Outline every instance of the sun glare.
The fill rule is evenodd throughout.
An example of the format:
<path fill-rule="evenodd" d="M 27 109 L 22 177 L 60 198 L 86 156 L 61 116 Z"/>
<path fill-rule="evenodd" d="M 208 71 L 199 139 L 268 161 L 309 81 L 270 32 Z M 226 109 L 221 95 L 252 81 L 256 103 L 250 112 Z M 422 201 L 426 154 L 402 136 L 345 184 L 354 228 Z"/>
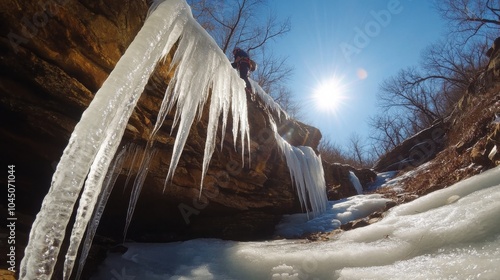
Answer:
<path fill-rule="evenodd" d="M 324 111 L 331 113 L 337 113 L 343 103 L 346 98 L 344 86 L 341 83 L 341 79 L 334 78 L 320 84 L 314 92 L 313 97 L 319 110 Z"/>

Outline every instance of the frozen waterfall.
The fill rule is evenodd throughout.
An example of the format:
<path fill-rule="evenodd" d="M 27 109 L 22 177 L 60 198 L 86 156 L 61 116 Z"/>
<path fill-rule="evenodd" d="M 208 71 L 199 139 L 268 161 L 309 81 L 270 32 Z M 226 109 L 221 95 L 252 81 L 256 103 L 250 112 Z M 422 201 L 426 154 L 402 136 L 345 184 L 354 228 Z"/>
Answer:
<path fill-rule="evenodd" d="M 361 184 L 358 178 L 353 171 L 349 171 L 349 178 L 355 189 L 358 195 L 359 194 L 363 194 L 363 189 Z"/>
<path fill-rule="evenodd" d="M 167 90 L 152 138 L 168 113 L 175 107 L 175 125 L 178 129 L 166 183 L 172 178 L 191 127 L 196 117 L 201 117 L 201 110 L 207 101 L 211 91 L 209 118 L 202 174 L 206 173 L 214 149 L 220 114 L 223 120 L 222 134 L 225 130 L 228 114 L 232 116 L 234 142 L 241 142 L 242 159 L 250 146 L 246 98 L 243 82 L 232 68 L 229 61 L 213 40 L 193 18 L 189 7 L 184 0 L 155 1 L 144 25 L 100 89 L 76 126 L 64 151 L 52 179 L 51 187 L 33 224 L 20 268 L 20 279 L 51 279 L 61 246 L 65 237 L 65 231 L 79 196 L 78 208 L 70 239 L 70 248 L 66 254 L 64 279 L 70 278 L 79 247 L 87 227 L 92 218 L 108 174 L 128 121 L 147 82 L 158 62 L 178 43 L 172 64 L 176 66 L 176 71 Z M 290 147 L 284 140 L 279 140 L 280 146 L 286 157 L 303 206 L 307 209 L 306 202 L 315 211 L 322 211 L 326 205 L 326 197 L 320 196 L 324 191 L 321 162 L 311 149 Z M 136 192 L 140 192 L 142 184 L 138 182 Z M 131 202 L 131 213 L 135 207 L 135 200 Z"/>

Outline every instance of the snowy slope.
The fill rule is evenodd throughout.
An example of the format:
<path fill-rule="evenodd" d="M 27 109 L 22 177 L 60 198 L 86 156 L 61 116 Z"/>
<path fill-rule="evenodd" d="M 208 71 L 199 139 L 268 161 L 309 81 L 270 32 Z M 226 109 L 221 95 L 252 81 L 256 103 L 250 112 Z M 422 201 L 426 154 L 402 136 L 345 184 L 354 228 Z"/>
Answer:
<path fill-rule="evenodd" d="M 259 242 L 237 242 L 208 239 L 203 239 L 167 244 L 125 244 L 130 249 L 123 255 L 110 255 L 93 279 L 150 279 L 497 279 L 500 274 L 500 191 L 500 166 L 484 173 L 460 182 L 448 188 L 437 191 L 406 204 L 395 207 L 383 220 L 375 224 L 343 233 L 337 240 L 322 242 L 311 242 L 300 240 L 283 240 Z"/>

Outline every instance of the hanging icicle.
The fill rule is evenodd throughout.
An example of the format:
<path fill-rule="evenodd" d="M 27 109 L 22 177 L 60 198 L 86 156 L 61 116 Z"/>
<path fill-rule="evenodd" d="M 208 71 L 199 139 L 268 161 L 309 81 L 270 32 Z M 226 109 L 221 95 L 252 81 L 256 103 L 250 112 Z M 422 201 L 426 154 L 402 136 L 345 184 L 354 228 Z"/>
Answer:
<path fill-rule="evenodd" d="M 103 189 L 99 197 L 93 214 L 85 233 L 85 239 L 83 243 L 82 251 L 80 257 L 77 270 L 76 279 L 80 279 L 86 259 L 90 251 L 91 245 L 109 197 L 112 191 L 120 171 L 125 160 L 131 154 L 135 154 L 136 146 L 132 144 L 123 147 L 121 151 L 116 155 L 109 169 L 103 184 Z M 72 243 L 74 244 L 74 250 L 68 249 L 68 253 L 66 255 L 66 262 L 75 261 L 77 255 L 79 244 Z M 65 275 L 71 275 L 73 267 L 73 264 L 65 264 Z"/>
<path fill-rule="evenodd" d="M 198 108 L 202 108 L 207 99 L 209 86 L 226 92 L 227 100 L 223 102 L 223 106 L 231 106 L 235 126 L 241 129 L 232 131 L 240 134 L 243 151 L 249 134 L 246 111 L 246 102 L 243 83 L 232 69 L 228 60 L 212 39 L 193 19 L 189 7 L 184 0 L 155 1 L 144 25 L 94 98 L 77 125 L 63 154 L 53 177 L 50 189 L 33 224 L 28 244 L 20 268 L 20 279 L 51 279 L 68 223 L 77 200 L 83 188 L 82 198 L 79 203 L 78 221 L 73 228 L 74 234 L 71 240 L 73 244 L 79 243 L 93 211 L 109 166 L 120 142 L 131 114 L 147 82 L 159 60 L 170 51 L 175 42 L 179 42 L 179 51 L 175 55 L 173 63 L 178 63 L 178 67 L 167 93 L 169 106 L 177 103 L 176 120 L 179 124 L 179 133 L 174 146 L 174 154 L 167 181 L 172 176 L 184 145 L 188 132 Z M 219 85 L 225 79 L 227 87 Z M 204 158 L 205 166 L 211 159 Z M 203 47 L 203 57 L 198 53 Z M 206 68 L 198 67 L 202 63 Z M 65 275 L 65 279 L 69 279 L 70 275 Z"/>
<path fill-rule="evenodd" d="M 150 161 L 154 153 L 153 143 L 157 132 L 162 125 L 166 115 L 175 108 L 173 127 L 178 128 L 165 185 L 172 179 L 195 117 L 199 119 L 210 94 L 209 115 L 200 186 L 201 193 L 204 178 L 214 151 L 220 116 L 222 114 L 222 137 L 224 135 L 230 113 L 232 117 L 232 132 L 235 145 L 238 139 L 241 144 L 242 162 L 246 151 L 250 150 L 250 134 L 244 83 L 233 69 L 225 55 L 210 36 L 193 18 L 189 7 L 184 0 L 154 1 L 144 25 L 117 64 L 82 116 L 75 128 L 53 176 L 50 189 L 33 224 L 20 268 L 20 279 L 51 279 L 61 246 L 65 238 L 65 231 L 78 198 L 81 194 L 66 259 L 64 279 L 70 279 L 78 250 L 90 220 L 101 215 L 110 188 L 102 189 L 107 175 L 111 177 L 111 164 L 123 135 L 128 121 L 156 65 L 177 43 L 177 48 L 171 64 L 176 66 L 174 75 L 168 86 L 156 123 L 145 150 L 141 172 L 135 183 L 127 220 L 129 225 Z M 324 179 L 321 161 L 309 147 L 293 147 L 278 135 L 274 124 L 276 140 L 285 157 L 302 206 L 306 211 L 321 212 L 325 209 Z M 254 87 L 266 104 L 266 108 L 281 115 L 282 109 L 273 101 L 253 82 Z M 84 241 L 87 247 L 95 229 L 90 228 L 90 240 Z M 102 201 L 96 210 L 97 201 Z M 270 121 L 275 124 L 270 114 Z"/>
<path fill-rule="evenodd" d="M 273 117 L 272 112 L 280 118 L 283 114 L 287 120 L 289 118 L 288 114 L 261 88 L 259 84 L 250 79 L 252 86 L 263 102 L 271 125 L 277 145 L 285 157 L 292 181 L 296 189 L 298 198 L 303 211 L 306 211 L 308 218 L 310 213 L 313 217 L 325 211 L 328 204 L 328 200 L 326 194 L 326 186 L 321 157 L 315 153 L 311 147 L 303 146 L 296 147 L 289 144 L 278 132 L 276 122 Z"/>

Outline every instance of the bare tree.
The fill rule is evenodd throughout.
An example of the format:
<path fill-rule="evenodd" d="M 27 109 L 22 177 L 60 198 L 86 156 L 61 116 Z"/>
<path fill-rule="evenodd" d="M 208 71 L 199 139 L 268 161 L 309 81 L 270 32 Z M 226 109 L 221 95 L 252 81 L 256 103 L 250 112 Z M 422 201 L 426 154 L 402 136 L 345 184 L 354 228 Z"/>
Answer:
<path fill-rule="evenodd" d="M 486 45 L 476 42 L 466 47 L 445 41 L 441 41 L 430 46 L 424 51 L 420 68 L 410 67 L 399 71 L 397 75 L 386 80 L 382 83 L 379 95 L 380 106 L 385 109 L 397 109 L 408 114 L 407 123 L 418 129 L 425 128 L 438 119 L 445 117 L 449 112 L 453 105 L 483 69 L 487 60 L 484 54 L 486 49 Z M 380 128 L 380 124 L 375 126 Z"/>
<path fill-rule="evenodd" d="M 322 159 L 328 162 L 333 163 L 347 164 L 354 167 L 359 168 L 368 168 L 372 166 L 374 162 L 374 156 L 368 151 L 364 141 L 358 134 L 352 134 L 349 140 L 347 147 L 342 147 L 335 143 L 333 143 L 327 139 L 322 139 L 319 145 L 318 149 L 321 155 Z"/>
<path fill-rule="evenodd" d="M 374 130 L 371 137 L 373 149 L 379 156 L 394 148 L 406 138 L 429 126 L 435 121 L 444 117 L 451 111 L 454 105 L 465 92 L 470 89 L 469 85 L 477 79 L 487 64 L 487 59 L 485 55 L 487 47 L 498 34 L 500 26 L 500 0 L 444 0 L 436 2 L 437 8 L 441 15 L 449 24 L 449 33 L 447 38 L 429 46 L 422 54 L 421 64 L 417 67 L 410 67 L 400 70 L 398 74 L 385 80 L 381 85 L 379 96 L 380 107 L 384 109 L 385 114 L 374 117 L 370 124 Z"/>
<path fill-rule="evenodd" d="M 364 153 L 365 155 L 364 147 L 362 139 L 359 135 L 360 134 L 352 133 L 349 139 L 349 143 L 348 150 L 351 154 L 351 158 L 356 162 L 356 165 L 360 167 L 363 166 L 364 160 Z"/>
<path fill-rule="evenodd" d="M 370 125 L 373 130 L 370 137 L 372 141 L 372 150 L 375 154 L 375 156 L 379 157 L 384 154 L 393 149 L 407 138 L 417 132 L 418 128 L 409 123 L 408 118 L 400 116 L 402 115 L 395 113 L 393 114 L 381 114 L 374 117 L 370 120 Z"/>
<path fill-rule="evenodd" d="M 327 139 L 322 139 L 318 147 L 318 149 L 321 155 L 322 159 L 328 162 L 333 163 L 346 163 L 346 159 L 347 157 L 344 152 L 343 150 L 338 144 L 334 143 Z"/>
<path fill-rule="evenodd" d="M 269 12 L 267 17 L 263 16 L 267 0 L 234 0 L 229 4 L 222 0 L 187 0 L 192 8 L 194 16 L 198 21 L 211 35 L 221 48 L 228 56 L 232 56 L 231 50 L 237 46 L 247 51 L 258 64 L 258 67 L 252 78 L 286 110 L 294 117 L 299 116 L 300 105 L 291 98 L 291 93 L 287 86 L 288 79 L 292 72 L 292 68 L 287 63 L 287 58 L 278 56 L 269 50 L 268 46 L 270 42 L 286 34 L 291 28 L 290 18 L 279 20 L 275 13 Z"/>
<path fill-rule="evenodd" d="M 442 80 L 448 83 L 447 88 L 460 88 L 465 89 L 477 73 L 484 69 L 488 59 L 485 54 L 488 47 L 484 41 L 478 41 L 472 42 L 466 46 L 449 41 L 442 40 L 437 43 L 431 45 L 424 50 L 422 58 L 422 69 L 432 76 L 437 77 L 442 77 Z"/>
<path fill-rule="evenodd" d="M 482 35 L 482 37 L 490 37 L 493 32 L 493 35 L 498 35 L 498 30 L 500 27 L 500 2 L 497 0 L 443 0 L 441 1 L 437 1 L 437 8 L 443 18 L 449 22 L 450 32 L 455 35 L 462 36 L 466 42 L 473 37 L 477 35 Z"/>
<path fill-rule="evenodd" d="M 424 118 L 420 120 L 424 125 L 432 122 L 440 117 L 436 94 L 432 90 L 429 86 L 431 79 L 441 79 L 445 77 L 437 76 L 423 76 L 415 67 L 410 67 L 402 70 L 395 76 L 384 81 L 381 86 L 381 91 L 379 95 L 379 104 L 383 109 L 388 110 L 393 108 L 403 110 L 412 115 L 412 117 L 420 115 Z"/>
<path fill-rule="evenodd" d="M 281 105 L 285 111 L 295 118 L 301 118 L 301 108 L 298 103 L 292 100 L 292 93 L 288 86 L 289 78 L 293 71 L 293 69 L 287 64 L 287 60 L 276 56 L 274 53 L 267 51 L 266 47 L 262 47 L 258 60 L 263 62 L 259 66 L 255 75 L 254 79 L 263 89 L 266 92 L 273 97 L 273 99 Z"/>
<path fill-rule="evenodd" d="M 275 13 L 270 13 L 267 18 L 262 18 L 257 15 L 261 15 L 266 2 L 265 0 L 240 0 L 232 1 L 230 5 L 225 1 L 219 0 L 189 0 L 188 2 L 192 8 L 194 16 L 200 23 L 212 36 L 224 52 L 228 55 L 232 47 L 239 46 L 249 52 L 257 51 L 273 40 L 289 32 L 291 28 L 290 19 L 288 18 L 283 21 L 279 21 Z"/>

